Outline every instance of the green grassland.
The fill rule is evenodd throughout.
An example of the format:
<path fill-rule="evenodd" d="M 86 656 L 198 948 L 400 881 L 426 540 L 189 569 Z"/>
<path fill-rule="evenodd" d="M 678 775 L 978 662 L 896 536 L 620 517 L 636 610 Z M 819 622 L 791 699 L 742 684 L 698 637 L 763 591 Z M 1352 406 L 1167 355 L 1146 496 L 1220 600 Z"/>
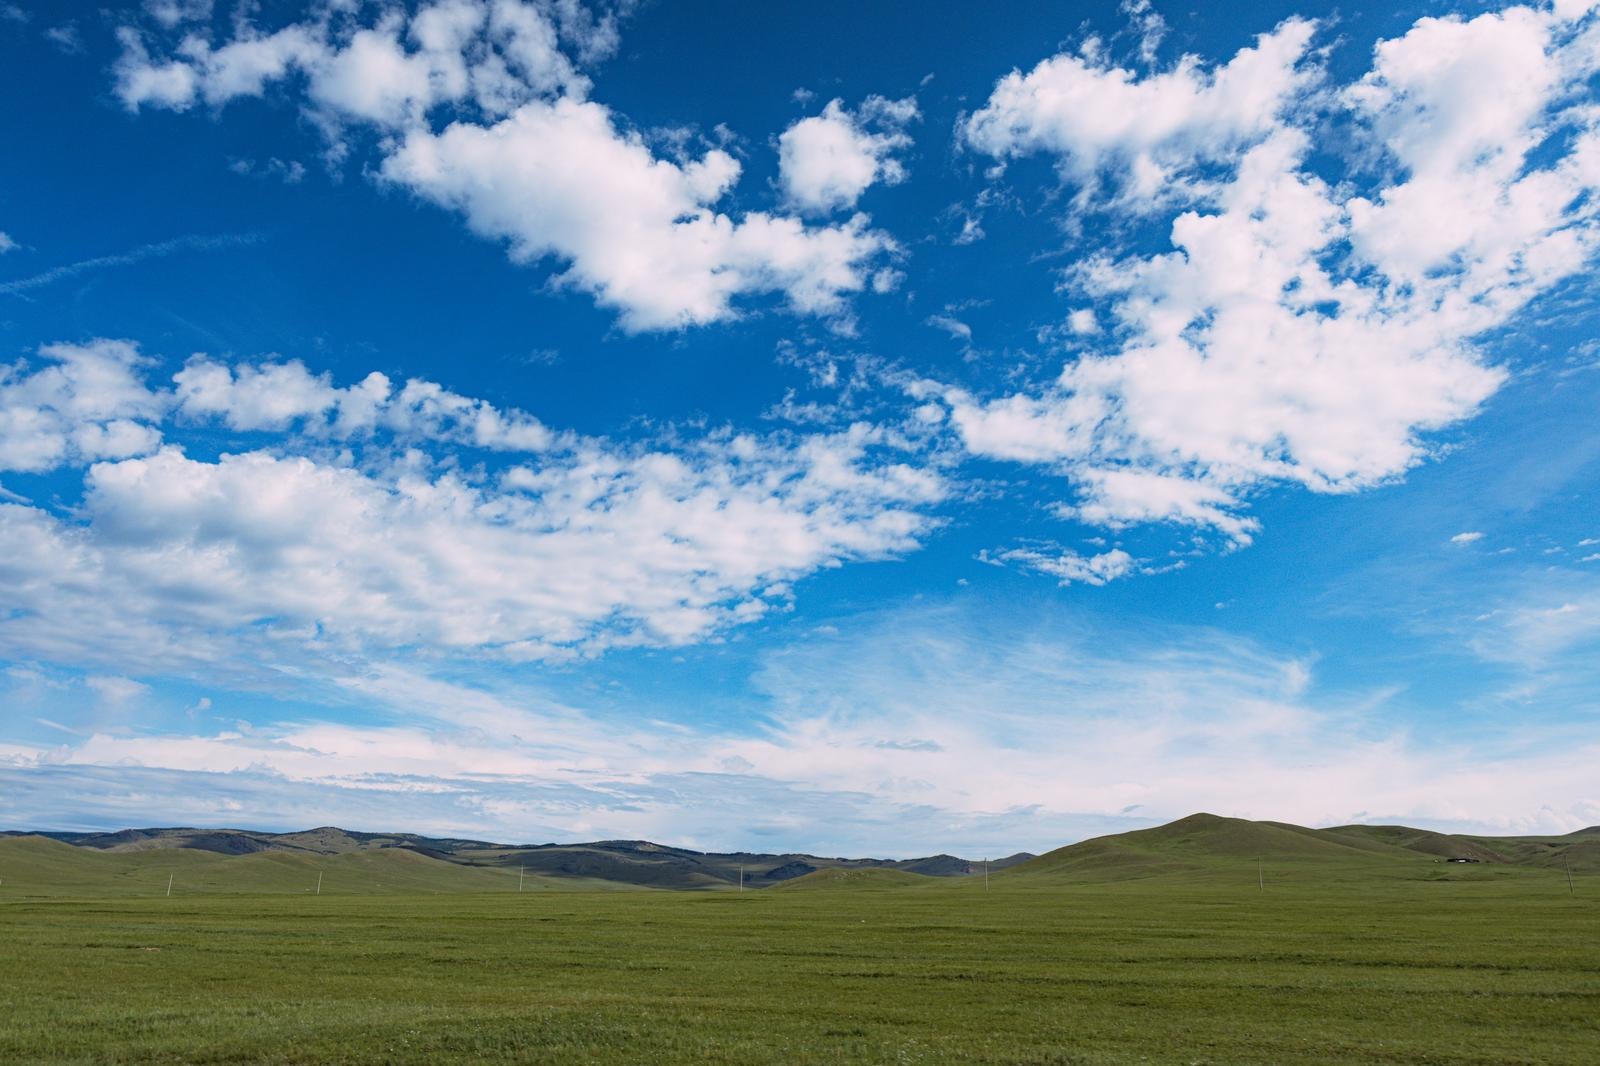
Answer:
<path fill-rule="evenodd" d="M 1170 826 L 1064 848 L 990 877 L 930 878 L 895 870 L 821 870 L 765 891 L 597 891 L 582 882 L 528 881 L 518 893 L 515 871 L 464 868 L 403 852 L 366 854 L 381 870 L 339 865 L 352 856 L 219 872 L 262 855 L 220 857 L 179 851 L 90 854 L 26 838 L 0 842 L 0 1062 L 445 1062 L 1554 1063 L 1600 1062 L 1600 877 L 1524 864 L 1454 865 L 1371 833 L 1335 840 L 1296 827 L 1188 819 Z M 307 891 L 304 874 L 321 866 L 325 871 L 322 896 Z M 282 879 L 251 891 L 245 875 Z"/>

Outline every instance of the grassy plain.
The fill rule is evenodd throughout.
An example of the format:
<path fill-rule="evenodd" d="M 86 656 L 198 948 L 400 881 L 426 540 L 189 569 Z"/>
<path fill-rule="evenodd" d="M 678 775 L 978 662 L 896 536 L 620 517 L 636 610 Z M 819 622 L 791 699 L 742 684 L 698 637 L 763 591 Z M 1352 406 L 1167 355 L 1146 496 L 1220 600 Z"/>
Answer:
<path fill-rule="evenodd" d="M 774 890 L 688 893 L 516 890 L 503 876 L 472 891 L 309 892 L 163 891 L 158 858 L 114 892 L 50 894 L 0 875 L 0 1062 L 525 1062 L 1458 1063 L 1600 1062 L 1600 879 L 1578 877 L 1574 896 L 1562 872 L 1514 867 L 1452 866 L 1425 859 L 1292 857 L 1258 863 L 1226 854 L 1198 864 L 1148 865 L 1121 879 L 1079 878 L 1058 863 L 981 878 L 925 879 L 891 871 L 845 878 L 826 870 Z"/>

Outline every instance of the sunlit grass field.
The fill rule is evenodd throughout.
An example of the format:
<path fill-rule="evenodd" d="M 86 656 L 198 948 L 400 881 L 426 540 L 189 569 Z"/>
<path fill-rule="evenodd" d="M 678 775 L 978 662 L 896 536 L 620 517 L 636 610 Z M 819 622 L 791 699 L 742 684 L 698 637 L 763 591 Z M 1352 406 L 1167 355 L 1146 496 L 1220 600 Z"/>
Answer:
<path fill-rule="evenodd" d="M 1600 1063 L 1600 880 L 1518 868 L 1277 863 L 1242 861 L 1127 880 L 1073 882 L 1015 873 L 992 878 L 824 877 L 761 892 L 516 891 L 513 875 L 482 891 L 342 892 L 208 893 L 191 887 L 166 898 L 159 859 L 142 859 L 150 868 L 116 894 L 45 897 L 0 882 L 0 1062 L 720 1062 L 1269 1063 L 1298 1062 Z"/>

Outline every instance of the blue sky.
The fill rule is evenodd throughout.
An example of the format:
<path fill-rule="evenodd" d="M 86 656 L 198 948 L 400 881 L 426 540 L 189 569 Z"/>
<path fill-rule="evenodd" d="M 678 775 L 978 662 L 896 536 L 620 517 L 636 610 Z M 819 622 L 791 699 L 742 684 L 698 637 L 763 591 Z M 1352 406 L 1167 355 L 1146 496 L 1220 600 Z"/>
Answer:
<path fill-rule="evenodd" d="M 154 0 L 139 5 L 0 4 L 0 490 L 0 824 L 61 829 L 173 824 L 400 829 L 527 841 L 640 836 L 694 846 L 888 854 L 1032 850 L 1201 810 L 1314 824 L 1389 820 L 1486 831 L 1565 831 L 1600 822 L 1600 445 L 1593 281 L 1600 233 L 1600 20 L 1577 0 L 1543 6 L 1015 4 L 1000 18 L 974 8 L 624 4 L 499 0 L 301 5 Z"/>

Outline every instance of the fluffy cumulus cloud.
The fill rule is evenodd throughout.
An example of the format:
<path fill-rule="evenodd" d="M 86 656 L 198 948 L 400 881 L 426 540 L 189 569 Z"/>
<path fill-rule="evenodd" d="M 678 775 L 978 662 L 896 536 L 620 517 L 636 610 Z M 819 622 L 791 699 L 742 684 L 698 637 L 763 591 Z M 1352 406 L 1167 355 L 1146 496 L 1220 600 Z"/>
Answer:
<path fill-rule="evenodd" d="M 332 5 L 315 19 L 268 30 L 236 18 L 230 38 L 216 42 L 181 19 L 157 19 L 151 28 L 123 27 L 114 90 L 127 109 L 217 107 L 272 91 L 302 92 L 305 112 L 329 137 L 334 159 L 350 151 L 350 129 L 378 131 L 379 178 L 462 214 L 475 233 L 506 242 L 513 260 L 526 263 L 550 258 L 567 265 L 560 280 L 617 309 L 629 330 L 671 329 L 735 316 L 737 298 L 776 294 L 799 314 L 844 317 L 846 297 L 865 289 L 895 245 L 859 215 L 835 225 L 811 225 L 789 215 L 718 210 L 740 176 L 740 163 L 719 148 L 692 159 L 663 156 L 611 110 L 588 98 L 590 82 L 575 60 L 594 60 L 616 46 L 615 19 L 589 16 L 580 4 L 499 0 L 435 0 L 408 17 L 398 9 L 371 11 Z M 902 143 L 898 129 L 915 114 L 914 102 L 873 99 L 843 122 L 895 127 L 893 132 L 859 132 L 856 148 L 869 154 L 867 184 L 904 173 L 887 154 Z M 832 203 L 855 177 L 838 178 L 836 164 L 826 195 Z"/>
<path fill-rule="evenodd" d="M 443 443 L 503 452 L 540 452 L 574 443 L 574 436 L 559 434 L 523 411 L 507 411 L 419 378 L 397 387 L 376 371 L 349 387 L 335 387 L 328 374 L 312 374 L 300 361 L 232 364 L 197 354 L 165 386 L 149 381 L 150 361 L 128 340 L 98 340 L 83 344 L 44 345 L 35 357 L 0 367 L 0 472 L 34 473 L 152 454 L 162 444 L 164 424 L 169 419 L 184 427 L 213 421 L 236 431 L 294 431 L 309 438 L 340 441 L 371 440 L 381 434 L 406 443 Z"/>
<path fill-rule="evenodd" d="M 525 412 L 501 410 L 481 400 L 457 394 L 433 382 L 413 378 L 397 389 L 386 376 L 375 371 L 351 386 L 337 387 L 328 374 L 313 375 L 300 361 L 229 364 L 197 354 L 174 377 L 174 411 L 180 419 L 196 421 L 216 420 L 237 431 L 297 429 L 309 436 L 346 440 L 386 432 L 403 440 L 443 442 L 498 451 L 540 452 L 565 439 Z"/>
<path fill-rule="evenodd" d="M 0 471 L 39 473 L 67 465 L 145 454 L 155 449 L 162 437 L 154 423 L 166 406 L 160 395 L 147 387 L 140 372 L 142 360 L 135 346 L 123 341 L 101 340 L 82 345 L 58 344 L 43 347 L 36 362 L 24 360 L 0 367 Z"/>
<path fill-rule="evenodd" d="M 903 181 L 908 173 L 896 153 L 912 144 L 905 127 L 919 116 L 915 98 L 891 100 L 875 95 L 865 100 L 856 112 L 847 111 L 839 99 L 831 100 L 820 114 L 793 123 L 779 138 L 780 183 L 789 202 L 805 212 L 818 213 L 853 207 L 862 194 L 875 183 L 895 184 Z"/>
<path fill-rule="evenodd" d="M 732 299 L 742 294 L 773 291 L 784 294 L 795 311 L 814 314 L 841 313 L 844 294 L 861 291 L 869 280 L 868 266 L 887 245 L 860 215 L 841 225 L 814 228 L 789 217 L 751 212 L 738 221 L 712 208 L 739 177 L 740 164 L 721 149 L 682 163 L 657 158 L 639 137 L 620 132 L 609 109 L 592 102 L 563 99 L 551 104 L 529 104 L 498 124 L 454 123 L 443 131 L 413 130 L 382 165 L 383 178 L 461 212 L 475 232 L 508 241 L 513 259 L 527 262 L 552 254 L 572 263 L 562 279 L 622 311 L 624 324 L 637 329 L 656 329 L 711 322 L 730 316 Z"/>
<path fill-rule="evenodd" d="M 1600 64 L 1593 29 L 1580 11 L 1517 7 L 1496 13 L 1422 20 L 1401 37 L 1378 43 L 1370 72 L 1351 85 L 1310 93 L 1318 75 L 1306 62 L 1315 26 L 1292 19 L 1214 71 L 1192 58 L 1145 77 L 1092 55 L 1057 55 L 1027 74 L 1010 74 L 962 128 L 970 148 L 1003 159 L 1040 152 L 1053 157 L 1082 210 L 1130 203 L 1171 217 L 1151 224 L 1170 246 L 1156 254 L 1100 250 L 1065 271 L 1063 285 L 1091 306 L 1105 333 L 1081 336 L 1085 351 L 1039 388 L 988 396 L 924 381 L 914 392 L 943 399 L 968 449 L 983 456 L 1050 466 L 1070 480 L 1075 496 L 1060 511 L 1102 527 L 1163 521 L 1210 529 L 1234 545 L 1250 541 L 1257 523 L 1242 511 L 1253 491 L 1286 481 L 1320 492 L 1350 492 L 1397 477 L 1430 454 L 1427 434 L 1471 416 L 1507 377 L 1477 346 L 1525 305 L 1586 266 L 1600 238 L 1595 191 L 1600 184 L 1600 134 L 1587 89 Z M 1351 124 L 1357 137 L 1338 185 L 1310 165 L 1315 124 L 1336 119 Z"/>
<path fill-rule="evenodd" d="M 971 147 L 1002 161 L 1036 153 L 1050 153 L 1066 177 L 1085 195 L 1097 192 L 1102 181 L 1108 182 L 1132 204 L 1149 203 L 1171 192 L 1175 178 L 1184 178 L 1200 163 L 1221 161 L 1270 132 L 1307 86 L 1311 76 L 1303 63 L 1315 28 L 1311 22 L 1292 18 L 1216 70 L 1207 70 L 1197 58 L 1187 55 L 1172 70 L 1141 77 L 1133 70 L 1112 65 L 1092 38 L 1078 54 L 1066 53 L 1047 59 L 1025 74 L 1016 70 L 1000 80 L 985 105 L 965 119 L 959 132 Z"/>
<path fill-rule="evenodd" d="M 174 666 L 238 656 L 269 661 L 278 649 L 408 648 L 529 658 L 565 655 L 619 645 L 671 645 L 703 639 L 789 603 L 792 581 L 846 560 L 880 558 L 915 548 L 945 490 L 938 476 L 904 462 L 894 435 L 864 424 L 821 435 L 756 437 L 724 431 L 666 446 L 558 434 L 524 412 L 504 411 L 421 380 L 396 388 L 380 374 L 341 388 L 296 362 L 230 366 L 201 356 L 189 360 L 166 390 L 145 385 L 132 347 L 105 341 L 90 348 L 47 348 L 57 364 L 21 378 L 3 394 L 7 463 L 23 471 L 86 463 L 81 502 L 63 512 L 21 503 L 0 504 L 0 591 L 10 608 L 0 624 L 0 644 L 8 657 Z M 158 426 L 179 438 L 196 426 L 238 433 L 235 450 L 204 460 L 161 438 Z M 462 449 L 501 457 L 491 464 L 472 461 Z"/>
<path fill-rule="evenodd" d="M 528 99 L 589 88 L 562 47 L 591 52 L 596 26 L 562 32 L 551 5 L 512 0 L 438 0 L 421 6 L 409 20 L 400 9 L 378 9 L 371 18 L 356 5 L 329 5 L 318 17 L 266 32 L 242 9 L 227 40 L 215 41 L 187 18 L 165 18 L 153 10 L 150 32 L 131 25 L 118 30 L 123 51 L 113 70 L 117 96 L 130 111 L 149 105 L 183 111 L 198 104 L 219 106 L 239 98 L 262 95 L 272 85 L 296 75 L 305 79 L 309 107 L 332 122 L 362 121 L 393 127 L 421 121 L 437 106 L 468 103 L 489 114 L 504 114 Z M 162 52 L 152 55 L 152 37 Z"/>

